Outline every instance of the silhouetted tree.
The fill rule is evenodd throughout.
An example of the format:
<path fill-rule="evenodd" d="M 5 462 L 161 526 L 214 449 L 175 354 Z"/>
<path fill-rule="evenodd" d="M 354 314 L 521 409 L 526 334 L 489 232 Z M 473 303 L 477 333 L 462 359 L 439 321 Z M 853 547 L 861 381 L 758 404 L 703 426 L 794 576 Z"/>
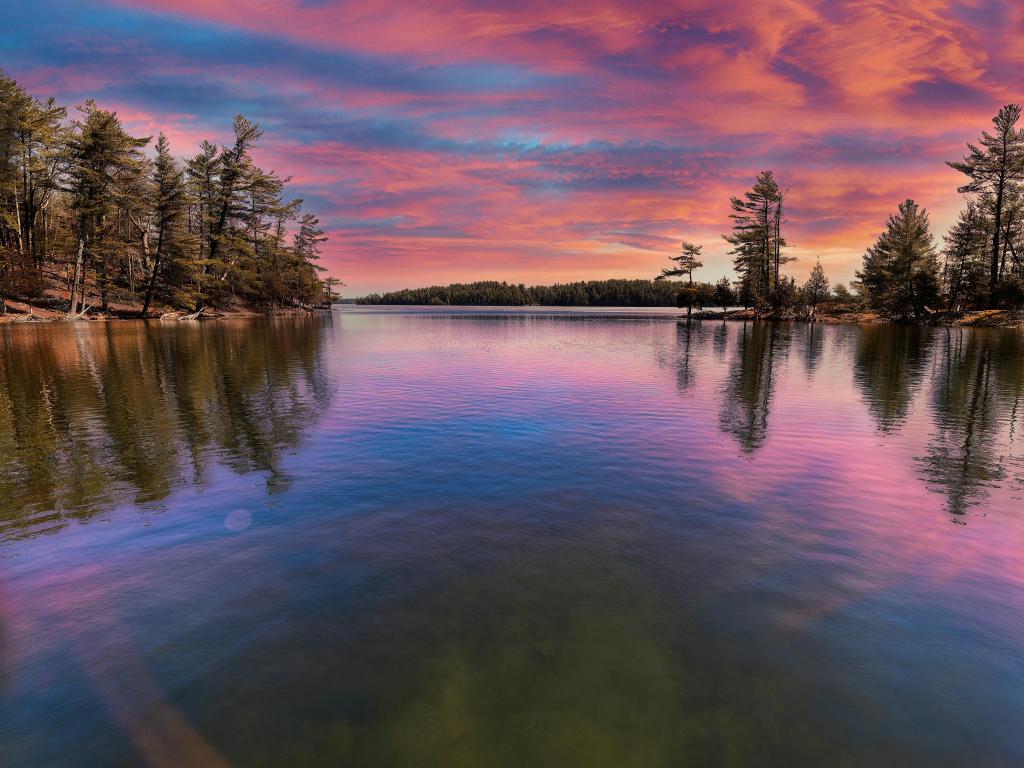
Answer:
<path fill-rule="evenodd" d="M 803 288 L 804 299 L 811 309 L 815 310 L 820 302 L 827 298 L 829 291 L 829 282 L 824 272 L 819 259 L 816 263 L 808 279 Z"/>
<path fill-rule="evenodd" d="M 733 225 L 732 234 L 722 236 L 732 247 L 731 253 L 734 257 L 734 266 L 743 284 L 742 295 L 749 296 L 751 305 L 762 308 L 770 304 L 778 305 L 781 266 L 795 259 L 782 253 L 787 244 L 782 234 L 783 217 L 782 212 L 784 195 L 770 169 L 758 174 L 752 188 L 741 197 L 733 197 L 730 202 Z"/>
<path fill-rule="evenodd" d="M 1008 197 L 1017 192 L 1017 188 L 1024 180 L 1024 129 L 1015 129 L 1021 114 L 1021 105 L 1009 104 L 1002 107 L 993 119 L 994 132 L 983 131 L 978 146 L 968 143 L 968 154 L 960 161 L 946 163 L 951 167 L 970 177 L 970 182 L 958 188 L 961 193 L 980 193 L 993 220 L 991 247 L 989 265 L 989 302 L 994 305 L 1003 254 L 1001 243 L 1004 233 L 1004 214 Z"/>
<path fill-rule="evenodd" d="M 729 307 L 735 305 L 736 301 L 736 297 L 731 282 L 727 277 L 723 277 L 715 284 L 714 291 L 714 303 L 721 307 L 724 313 L 728 312 Z"/>
<path fill-rule="evenodd" d="M 702 246 L 684 240 L 681 247 L 680 256 L 668 257 L 675 262 L 675 267 L 663 268 L 661 273 L 655 280 L 663 280 L 673 277 L 687 277 L 687 288 L 681 291 L 679 295 L 679 306 L 687 307 L 687 318 L 691 316 L 693 306 L 699 299 L 697 292 L 693 290 L 693 271 L 703 266 L 700 260 Z"/>
<path fill-rule="evenodd" d="M 950 309 L 956 309 L 961 305 L 975 306 L 990 295 L 986 277 L 987 272 L 989 223 L 983 211 L 974 201 L 970 201 L 954 226 L 945 237 L 943 280 L 946 290 Z"/>
<path fill-rule="evenodd" d="M 904 318 L 912 315 L 916 318 L 922 317 L 928 306 L 937 300 L 939 290 L 937 257 L 930 232 L 927 212 L 910 199 L 899 205 L 898 213 L 890 217 L 887 229 L 866 252 L 861 270 L 857 272 L 857 278 L 871 306 L 880 312 L 893 317 Z"/>

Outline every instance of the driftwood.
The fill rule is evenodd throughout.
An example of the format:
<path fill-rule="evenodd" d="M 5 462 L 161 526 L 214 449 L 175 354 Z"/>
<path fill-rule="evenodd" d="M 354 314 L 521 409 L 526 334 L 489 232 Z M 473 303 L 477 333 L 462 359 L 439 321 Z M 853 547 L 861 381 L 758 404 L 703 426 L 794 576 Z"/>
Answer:
<path fill-rule="evenodd" d="M 76 321 L 85 319 L 86 314 L 92 309 L 93 305 L 91 304 L 80 311 L 74 314 L 69 314 L 68 319 L 70 321 Z"/>
<path fill-rule="evenodd" d="M 204 307 L 200 307 L 196 312 L 179 317 L 178 319 L 182 321 L 196 320 L 203 313 Z"/>

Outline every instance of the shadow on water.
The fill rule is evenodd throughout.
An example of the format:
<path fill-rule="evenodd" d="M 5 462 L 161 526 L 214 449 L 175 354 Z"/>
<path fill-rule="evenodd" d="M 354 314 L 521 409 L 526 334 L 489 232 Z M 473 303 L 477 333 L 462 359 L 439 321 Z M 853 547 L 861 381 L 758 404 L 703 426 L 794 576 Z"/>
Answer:
<path fill-rule="evenodd" d="M 282 452 L 298 445 L 329 400 L 329 385 L 320 364 L 324 324 L 321 318 L 284 318 L 197 324 L 125 323 L 32 326 L 8 330 L 0 335 L 4 364 L 0 369 L 0 530 L 6 538 L 54 531 L 72 520 L 83 521 L 123 503 L 154 504 L 185 483 L 202 484 L 214 460 L 238 472 L 265 471 L 269 493 L 287 488 L 289 478 L 279 470 Z"/>

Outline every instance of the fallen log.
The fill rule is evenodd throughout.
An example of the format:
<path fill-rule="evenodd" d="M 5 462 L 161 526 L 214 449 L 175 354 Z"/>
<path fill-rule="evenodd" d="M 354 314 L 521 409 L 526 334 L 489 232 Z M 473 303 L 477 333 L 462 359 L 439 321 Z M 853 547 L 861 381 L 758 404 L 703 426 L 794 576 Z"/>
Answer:
<path fill-rule="evenodd" d="M 93 305 L 88 305 L 79 312 L 73 315 L 69 313 L 68 320 L 71 321 L 77 321 L 85 319 L 86 314 L 92 309 Z"/>

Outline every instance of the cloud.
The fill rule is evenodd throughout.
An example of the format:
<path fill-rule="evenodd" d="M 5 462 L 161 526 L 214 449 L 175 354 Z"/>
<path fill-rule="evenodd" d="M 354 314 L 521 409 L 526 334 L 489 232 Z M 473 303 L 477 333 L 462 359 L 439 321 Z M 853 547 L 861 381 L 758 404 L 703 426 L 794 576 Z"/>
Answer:
<path fill-rule="evenodd" d="M 7 70 L 39 96 L 54 95 L 70 106 L 94 95 L 142 136 L 165 130 L 179 154 L 191 154 L 201 139 L 228 141 L 232 114 L 243 112 L 266 127 L 258 161 L 293 177 L 292 192 L 321 217 L 332 236 L 324 262 L 358 292 L 453 279 L 495 278 L 520 281 L 656 274 L 682 238 L 704 241 L 707 278 L 727 273 L 728 198 L 746 188 L 757 171 L 771 166 L 789 190 L 788 236 L 806 269 L 817 252 L 835 279 L 847 280 L 865 247 L 901 199 L 912 195 L 931 209 L 937 229 L 949 224 L 959 204 L 956 175 L 942 165 L 978 134 L 1005 100 L 1019 100 L 1019 73 L 1024 65 L 1024 8 L 1014 0 L 931 0 L 854 3 L 843 0 L 680 0 L 494 3 L 487 0 L 452 0 L 402 7 L 379 0 L 259 0 L 244 9 L 223 0 L 116 0 L 86 4 L 63 0 L 39 0 L 30 6 L 11 4 L 0 38 Z"/>

